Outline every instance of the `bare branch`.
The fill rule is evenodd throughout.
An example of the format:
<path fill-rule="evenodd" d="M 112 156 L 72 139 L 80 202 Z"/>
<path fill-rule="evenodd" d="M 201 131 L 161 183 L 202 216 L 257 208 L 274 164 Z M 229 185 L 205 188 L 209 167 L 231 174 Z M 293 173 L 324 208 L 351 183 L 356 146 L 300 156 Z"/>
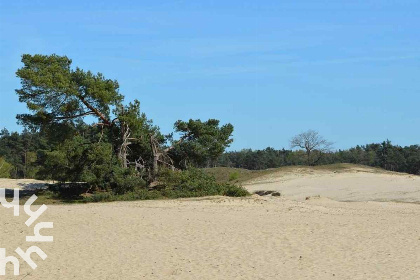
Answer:
<path fill-rule="evenodd" d="M 300 148 L 305 150 L 307 155 L 307 161 L 310 166 L 318 162 L 323 153 L 331 151 L 333 143 L 328 141 L 321 136 L 320 136 L 318 132 L 313 130 L 309 130 L 296 136 L 291 139 L 290 144 L 291 148 Z M 319 156 L 317 160 L 311 161 L 311 156 L 314 151 L 319 151 Z"/>
<path fill-rule="evenodd" d="M 96 113 L 92 112 L 85 112 L 87 113 L 82 113 L 77 115 L 61 117 L 56 117 L 53 119 L 57 120 L 72 119 L 85 116 L 89 115 L 93 115 Z"/>
<path fill-rule="evenodd" d="M 105 115 L 101 113 L 98 109 L 94 107 L 88 102 L 87 102 L 83 96 L 79 95 L 79 98 L 85 106 L 89 109 L 103 121 L 106 125 L 111 126 L 111 122 L 107 119 Z"/>

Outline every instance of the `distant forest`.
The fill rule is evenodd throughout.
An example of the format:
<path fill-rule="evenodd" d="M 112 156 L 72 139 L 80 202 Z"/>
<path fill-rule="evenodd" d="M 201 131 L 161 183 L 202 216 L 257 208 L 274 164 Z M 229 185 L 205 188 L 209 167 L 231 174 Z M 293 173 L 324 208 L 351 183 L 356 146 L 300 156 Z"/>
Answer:
<path fill-rule="evenodd" d="M 25 130 L 21 133 L 13 132 L 3 129 L 0 133 L 0 177 L 25 178 L 48 178 L 52 170 L 47 171 L 45 168 L 48 151 L 52 149 L 54 145 L 42 133 Z M 420 175 L 420 145 L 414 145 L 403 147 L 393 144 L 388 140 L 381 143 L 358 146 L 345 150 L 331 151 L 323 153 L 319 156 L 319 160 L 311 165 L 319 165 L 339 163 L 351 163 L 383 168 L 392 171 L 403 172 Z M 227 167 L 242 168 L 252 170 L 259 170 L 284 166 L 303 165 L 308 165 L 306 154 L 304 150 L 296 150 L 284 149 L 278 150 L 269 147 L 263 150 L 258 150 L 246 149 L 238 151 L 225 152 L 214 162 L 189 163 L 196 167 L 218 166 Z M 1 174 L 1 170 L 5 171 L 9 174 Z"/>
<path fill-rule="evenodd" d="M 403 147 L 393 144 L 388 140 L 381 143 L 377 143 L 359 146 L 345 150 L 332 151 L 324 153 L 314 165 L 319 165 L 339 163 L 351 163 L 383 168 L 392 171 L 403 172 L 420 175 L 420 145 L 414 145 Z M 283 149 L 279 150 L 269 147 L 263 150 L 255 150 L 247 149 L 224 153 L 219 159 L 218 166 L 240 168 L 256 170 L 286 166 L 301 165 L 307 165 L 307 160 L 304 150 L 295 151 Z"/>

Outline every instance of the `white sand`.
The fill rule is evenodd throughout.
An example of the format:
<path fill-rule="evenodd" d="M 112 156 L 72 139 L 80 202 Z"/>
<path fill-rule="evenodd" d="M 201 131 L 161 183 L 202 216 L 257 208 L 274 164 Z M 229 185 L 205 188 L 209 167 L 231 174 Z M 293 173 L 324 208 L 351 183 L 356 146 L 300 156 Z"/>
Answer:
<path fill-rule="evenodd" d="M 54 222 L 54 228 L 41 231 L 45 235 L 52 234 L 55 242 L 39 244 L 49 257 L 44 261 L 34 257 L 39 267 L 33 271 L 26 264 L 22 265 L 21 276 L 8 279 L 209 279 L 420 279 L 420 205 L 408 203 L 380 202 L 338 202 L 324 198 L 301 201 L 284 198 L 254 196 L 250 198 L 215 198 L 157 201 L 124 202 L 78 205 L 50 205 L 41 220 Z M 24 226 L 25 216 L 13 217 L 13 210 L 0 207 L 0 248 L 4 247 L 10 255 L 18 245 L 26 250 L 31 244 L 25 242 L 25 237 L 34 229 Z M 316 174 L 311 179 L 317 187 L 321 181 L 350 182 L 349 174 L 329 174 L 328 180 Z M 355 180 L 358 197 L 362 197 L 358 183 L 367 180 L 366 189 L 372 184 L 380 191 L 379 185 L 393 178 L 384 176 L 380 183 L 360 172 L 364 176 Z M 301 191 L 297 197 L 308 195 Z M 417 176 L 412 182 L 417 185 Z"/>
<path fill-rule="evenodd" d="M 49 255 L 45 261 L 35 258 L 40 267 L 33 271 L 26 265 L 22 266 L 22 275 L 19 279 L 26 275 L 25 279 L 114 279 L 417 279 L 420 274 L 420 206 L 413 204 L 369 202 L 348 203 L 319 199 L 300 202 L 278 198 L 258 198 L 236 199 L 217 198 L 207 200 L 147 201 L 81 205 L 51 205 L 42 220 L 54 222 L 54 230 L 44 229 L 44 234 L 54 234 L 54 243 L 46 243 L 39 246 Z M 24 224 L 24 217 L 14 218 L 10 209 L 0 208 L 1 225 L 0 238 L 0 247 L 6 247 L 9 253 L 19 246 L 26 250 L 30 244 L 25 243 L 25 235 L 30 233 Z"/>
<path fill-rule="evenodd" d="M 401 173 L 389 172 L 382 172 L 379 170 L 371 168 L 354 167 L 340 172 L 317 170 L 299 167 L 286 172 L 281 171 L 258 178 L 245 184 L 245 187 L 252 192 L 259 190 L 272 190 L 279 191 L 283 195 L 290 199 L 303 200 L 308 196 L 316 196 L 318 195 L 340 201 L 384 201 L 413 202 L 420 203 L 420 176 Z"/>

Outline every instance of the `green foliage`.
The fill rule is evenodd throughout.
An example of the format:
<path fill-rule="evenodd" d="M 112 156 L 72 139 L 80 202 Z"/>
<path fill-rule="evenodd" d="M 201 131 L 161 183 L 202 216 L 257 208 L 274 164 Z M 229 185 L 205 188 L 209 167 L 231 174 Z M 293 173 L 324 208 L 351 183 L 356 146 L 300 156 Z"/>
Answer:
<path fill-rule="evenodd" d="M 123 123 L 130 128 L 132 138 L 140 137 L 151 131 L 152 131 L 158 128 L 154 127 L 151 121 L 147 119 L 145 113 L 141 113 L 140 108 L 140 103 L 138 100 L 134 100 L 134 102 L 131 102 L 126 106 L 119 105 L 114 111 L 114 112 L 118 117 L 119 122 Z"/>
<path fill-rule="evenodd" d="M 160 174 L 159 181 L 162 187 L 161 192 L 166 197 L 194 197 L 215 195 L 236 196 L 245 196 L 249 194 L 244 188 L 230 184 L 224 183 L 218 183 L 214 177 L 199 169 L 192 168 L 184 171 L 177 171 L 165 170 Z"/>
<path fill-rule="evenodd" d="M 142 189 L 138 189 L 121 194 L 116 194 L 112 192 L 99 192 L 92 195 L 87 196 L 83 197 L 82 202 L 100 202 L 123 201 L 145 200 L 162 199 L 174 199 L 179 198 L 198 197 L 214 195 L 221 195 L 233 197 L 242 197 L 250 195 L 246 190 L 240 187 L 235 186 L 231 185 L 226 185 L 224 186 L 219 186 L 217 190 L 207 191 L 199 190 L 171 189 L 166 189 L 168 188 L 157 190 L 159 189 L 152 190 Z"/>
<path fill-rule="evenodd" d="M 115 166 L 113 170 L 112 175 L 110 181 L 110 188 L 117 194 L 121 194 L 146 187 L 146 182 L 142 178 L 138 176 L 138 174 L 134 169 L 130 168 L 122 168 L 119 166 Z"/>
<path fill-rule="evenodd" d="M 83 183 L 55 183 L 57 184 L 52 184 L 48 185 L 48 192 L 50 196 L 56 199 L 61 199 L 67 201 L 75 201 L 82 198 L 82 194 L 84 194 L 90 190 L 91 188 L 89 184 Z"/>
<path fill-rule="evenodd" d="M 102 121 L 106 123 L 110 112 L 110 106 L 115 105 L 122 101 L 123 97 L 118 92 L 119 87 L 118 82 L 105 78 L 101 73 L 95 74 L 89 71 L 86 72 L 78 68 L 75 70 L 71 69 L 71 60 L 65 56 L 51 55 L 34 55 L 24 54 L 22 57 L 23 67 L 17 70 L 16 74 L 21 80 L 22 89 L 15 90 L 19 97 L 19 101 L 25 103 L 32 114 L 22 114 L 17 116 L 20 122 L 30 127 L 38 128 L 53 123 L 64 123 L 80 121 L 82 117 L 89 115 L 94 115 Z"/>
<path fill-rule="evenodd" d="M 119 106 L 114 110 L 114 114 L 118 116 L 119 125 L 114 127 L 114 140 L 115 149 L 118 150 L 124 141 L 124 134 L 128 132 L 130 139 L 129 150 L 126 155 L 125 161 L 132 163 L 141 158 L 144 165 L 144 169 L 151 169 L 153 165 L 153 154 L 150 142 L 150 137 L 152 134 L 161 146 L 165 141 L 164 137 L 161 134 L 157 126 L 153 125 L 153 121 L 147 118 L 145 113 L 141 113 L 140 108 L 140 103 L 138 100 L 134 100 L 134 102 L 130 102 L 127 106 Z"/>
<path fill-rule="evenodd" d="M 123 201 L 147 200 L 160 199 L 164 198 L 160 192 L 156 190 L 152 191 L 145 189 L 135 189 L 137 190 L 130 191 L 123 194 L 116 194 L 112 192 L 102 192 L 94 193 L 93 195 L 85 196 L 82 201 L 85 202 L 100 202 Z"/>
<path fill-rule="evenodd" d="M 66 182 L 83 182 L 95 189 L 107 190 L 112 189 L 115 195 L 133 191 L 137 188 L 144 188 L 146 184 L 143 178 L 152 181 L 157 173 L 160 164 L 172 164 L 174 158 L 176 166 L 194 165 L 199 166 L 214 164 L 218 158 L 230 144 L 233 126 L 229 124 L 219 127 L 219 121 L 213 119 L 203 122 L 199 120 L 186 122 L 178 121 L 175 125 L 175 131 L 181 134 L 181 141 L 177 141 L 169 150 L 165 144 L 169 138 L 165 138 L 140 109 L 140 102 L 135 100 L 127 105 L 123 105 L 123 97 L 119 92 L 119 85 L 117 81 L 107 79 L 100 73 L 95 74 L 78 68 L 72 68 L 72 62 L 67 56 L 49 55 L 32 55 L 26 54 L 22 56 L 23 66 L 15 72 L 21 81 L 21 88 L 16 90 L 20 101 L 26 103 L 30 113 L 17 115 L 18 121 L 49 144 L 45 146 L 22 143 L 11 149 L 18 151 L 19 157 L 25 157 L 24 164 L 21 159 L 16 159 L 11 163 L 16 165 L 18 172 L 15 177 L 36 176 Z M 87 116 L 92 116 L 98 120 L 90 126 L 84 122 Z M 10 141 L 4 150 L 10 150 Z M 168 156 L 168 150 L 174 152 Z M 21 137 L 16 133 L 15 138 Z"/>
<path fill-rule="evenodd" d="M 203 122 L 200 120 L 193 120 L 191 119 L 187 122 L 181 121 L 177 121 L 174 126 L 176 132 L 181 134 L 180 141 L 174 143 L 174 148 L 171 152 L 171 156 L 175 161 L 178 167 L 185 168 L 189 165 L 192 165 L 198 167 L 210 166 L 215 164 L 217 160 L 230 145 L 233 141 L 231 137 L 233 131 L 233 127 L 231 124 L 227 124 L 220 127 L 219 126 L 220 121 L 213 119 Z"/>
<path fill-rule="evenodd" d="M 239 179 L 239 173 L 235 171 L 235 172 L 230 173 L 229 176 L 229 181 L 234 181 L 238 179 Z"/>
<path fill-rule="evenodd" d="M 0 158 L 0 178 L 10 178 L 10 173 L 13 168 L 13 166 L 7 162 L 1 157 Z"/>
<path fill-rule="evenodd" d="M 242 197 L 250 195 L 250 194 L 245 188 L 229 184 L 227 184 L 226 183 L 225 188 L 223 191 L 223 195 L 231 197 Z"/>
<path fill-rule="evenodd" d="M 4 128 L 0 133 L 0 157 L 2 157 L 14 167 L 11 171 L 11 178 L 34 178 L 39 168 L 38 157 L 38 151 L 47 147 L 48 145 L 40 134 L 31 131 L 25 130 L 20 134 L 16 132 L 10 133 Z"/>
<path fill-rule="evenodd" d="M 126 169 L 131 165 L 135 167 L 138 172 L 134 177 L 143 176 L 153 164 L 153 156 L 150 141 L 151 134 L 158 140 L 159 148 L 163 145 L 165 139 L 144 113 L 140 113 L 140 102 L 137 100 L 125 106 L 123 102 L 123 97 L 119 92 L 119 85 L 117 81 L 107 79 L 100 73 L 96 74 L 76 68 L 71 68 L 71 60 L 65 56 L 49 55 L 30 55 L 26 54 L 21 57 L 24 66 L 18 70 L 16 74 L 21 80 L 21 89 L 16 90 L 20 101 L 26 104 L 31 113 L 16 116 L 20 123 L 30 128 L 40 131 L 48 140 L 52 149 L 40 151 L 40 165 L 45 167 L 38 173 L 44 176 L 50 175 L 60 180 L 82 180 L 96 186 L 109 184 L 116 185 L 103 172 L 110 172 L 118 163 Z M 98 121 L 91 126 L 83 122 L 87 116 L 94 116 Z M 83 143 L 75 143 L 74 136 L 83 138 Z M 52 168 L 59 168 L 57 174 L 51 173 Z M 126 183 L 121 189 L 130 188 L 130 183 Z M 105 159 L 109 160 L 107 166 Z"/>
<path fill-rule="evenodd" d="M 203 171 L 215 178 L 217 182 L 233 182 L 236 184 L 240 184 L 258 177 L 269 174 L 271 169 L 259 170 L 251 170 L 239 168 L 221 167 L 214 167 L 212 168 L 204 168 Z M 233 173 L 238 174 L 238 178 L 234 181 L 230 181 L 231 175 Z"/>
<path fill-rule="evenodd" d="M 316 164 L 321 165 L 337 163 L 351 163 L 383 168 L 391 171 L 404 172 L 420 175 L 420 145 L 414 145 L 403 147 L 392 145 L 390 141 L 385 141 L 380 144 L 370 144 L 363 146 L 358 146 L 345 150 L 341 150 L 334 152 L 325 153 L 321 159 Z M 286 150 L 276 150 L 272 148 L 267 148 L 264 150 L 252 150 L 248 149 L 235 152 L 230 152 L 223 154 L 219 160 L 218 165 L 228 167 L 242 168 L 252 170 L 260 170 L 285 166 L 298 165 L 305 165 L 307 161 L 305 152 L 301 150 L 296 151 Z"/>
<path fill-rule="evenodd" d="M 77 136 L 72 139 L 66 141 L 55 150 L 46 153 L 46 159 L 41 173 L 49 175 L 51 179 L 61 182 L 81 182 L 85 183 L 94 189 L 111 189 L 117 193 L 123 193 L 132 190 L 137 187 L 145 187 L 146 183 L 143 179 L 139 177 L 137 172 L 130 168 L 124 169 L 119 164 L 113 153 L 112 145 L 108 143 L 93 143 L 87 142 L 82 136 Z"/>
<path fill-rule="evenodd" d="M 120 193 L 113 192 L 109 191 L 105 192 L 97 192 L 93 194 L 82 197 L 82 202 L 99 202 L 140 200 L 186 198 L 189 197 L 200 197 L 204 196 L 219 195 L 235 197 L 241 197 L 251 195 L 244 188 L 230 184 L 216 182 L 213 176 L 208 175 L 201 170 L 197 169 L 191 169 L 183 171 L 175 171 L 165 170 L 161 172 L 160 181 L 159 180 L 160 185 L 150 189 L 134 187 L 134 189 Z"/>
<path fill-rule="evenodd" d="M 84 182 L 92 185 L 96 187 L 103 187 L 104 182 L 109 181 L 109 177 L 113 169 L 113 163 L 115 163 L 115 159 L 113 156 L 112 146 L 108 143 L 93 143 L 87 142 L 82 136 L 78 136 L 66 141 L 55 150 L 46 153 L 46 159 L 43 168 L 43 174 L 50 174 L 51 179 L 63 182 Z"/>

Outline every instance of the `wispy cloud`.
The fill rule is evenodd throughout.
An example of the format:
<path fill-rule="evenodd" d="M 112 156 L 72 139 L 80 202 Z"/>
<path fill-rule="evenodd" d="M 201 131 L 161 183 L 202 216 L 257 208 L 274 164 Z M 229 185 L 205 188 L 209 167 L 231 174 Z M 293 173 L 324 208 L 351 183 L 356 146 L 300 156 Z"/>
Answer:
<path fill-rule="evenodd" d="M 256 56 L 264 54 L 278 54 L 282 52 L 293 50 L 300 50 L 308 48 L 315 47 L 320 45 L 320 41 L 312 40 L 308 38 L 291 38 L 283 40 L 279 38 L 266 38 L 250 37 L 245 37 L 232 38 L 224 37 L 190 38 L 168 38 L 156 40 L 150 40 L 144 44 L 132 47 L 143 53 L 175 57 L 201 58 L 207 58 L 231 56 Z"/>
<path fill-rule="evenodd" d="M 280 64 L 289 65 L 321 65 L 344 64 L 362 63 L 367 62 L 379 62 L 394 61 L 405 60 L 416 59 L 420 59 L 420 55 L 408 55 L 404 56 L 397 56 L 371 57 L 367 56 L 361 57 L 341 58 L 310 61 L 310 60 L 306 61 L 302 60 L 290 62 L 282 63 Z"/>

